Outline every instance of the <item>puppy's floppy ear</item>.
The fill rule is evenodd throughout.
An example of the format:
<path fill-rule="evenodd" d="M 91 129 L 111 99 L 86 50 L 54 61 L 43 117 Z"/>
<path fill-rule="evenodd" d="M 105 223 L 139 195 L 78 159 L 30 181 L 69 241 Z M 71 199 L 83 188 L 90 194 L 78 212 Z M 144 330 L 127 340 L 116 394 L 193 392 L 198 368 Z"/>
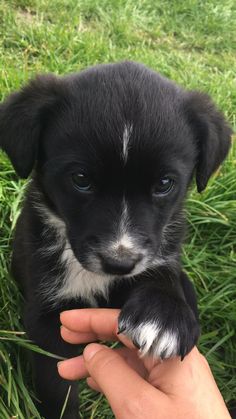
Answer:
<path fill-rule="evenodd" d="M 210 97 L 206 94 L 193 91 L 187 93 L 185 104 L 185 109 L 188 119 L 194 131 L 198 156 L 196 168 L 196 180 L 198 192 L 204 190 L 210 177 L 219 166 L 225 158 L 229 150 L 231 142 L 230 139 L 232 134 L 232 130 L 226 121 L 222 113 L 217 110 Z"/>
<path fill-rule="evenodd" d="M 39 76 L 20 91 L 12 94 L 0 105 L 0 146 L 8 155 L 17 173 L 20 177 L 25 178 L 29 175 L 33 168 L 37 157 L 38 146 L 40 134 L 47 119 L 49 111 L 59 99 L 60 83 L 59 79 L 50 74 L 48 75 Z"/>

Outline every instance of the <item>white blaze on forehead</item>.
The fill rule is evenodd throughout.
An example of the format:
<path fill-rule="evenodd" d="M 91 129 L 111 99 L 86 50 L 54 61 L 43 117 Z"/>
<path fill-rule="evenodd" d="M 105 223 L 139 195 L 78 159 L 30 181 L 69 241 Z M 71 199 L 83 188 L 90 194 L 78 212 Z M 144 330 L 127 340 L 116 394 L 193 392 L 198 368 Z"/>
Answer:
<path fill-rule="evenodd" d="M 129 142 L 131 134 L 132 134 L 132 130 L 133 128 L 131 124 L 126 124 L 124 128 L 123 137 L 123 156 L 124 162 L 126 162 L 128 157 Z"/>

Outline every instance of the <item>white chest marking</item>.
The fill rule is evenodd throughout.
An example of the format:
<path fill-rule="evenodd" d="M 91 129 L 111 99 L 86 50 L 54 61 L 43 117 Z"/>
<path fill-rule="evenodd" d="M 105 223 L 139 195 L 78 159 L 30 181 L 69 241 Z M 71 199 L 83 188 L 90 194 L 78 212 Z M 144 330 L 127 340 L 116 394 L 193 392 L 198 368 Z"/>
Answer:
<path fill-rule="evenodd" d="M 35 205 L 44 222 L 45 227 L 44 232 L 45 239 L 50 235 L 50 229 L 53 229 L 54 233 L 56 233 L 57 241 L 55 244 L 50 242 L 44 247 L 39 249 L 40 254 L 47 256 L 56 252 L 61 251 L 60 259 L 59 260 L 63 267 L 61 276 L 54 277 L 52 272 L 52 280 L 48 282 L 43 281 L 40 292 L 44 295 L 45 300 L 50 301 L 52 305 L 62 300 L 67 300 L 75 298 L 81 298 L 89 302 L 90 306 L 97 307 L 96 295 L 100 295 L 107 299 L 110 282 L 115 279 L 115 277 L 96 273 L 85 270 L 75 256 L 67 239 L 65 222 L 55 215 L 45 206 L 41 204 Z"/>
<path fill-rule="evenodd" d="M 110 283 L 111 279 L 114 279 L 114 277 L 106 275 L 100 275 L 96 273 L 84 269 L 77 259 L 76 259 L 72 250 L 69 246 L 68 242 L 62 253 L 61 257 L 61 261 L 65 267 L 65 272 L 63 280 L 61 287 L 57 290 L 56 294 L 56 298 L 65 300 L 66 299 L 74 298 L 79 297 L 88 301 L 93 306 L 97 307 L 96 299 L 96 295 L 100 295 L 107 299 L 108 299 L 108 290 Z"/>

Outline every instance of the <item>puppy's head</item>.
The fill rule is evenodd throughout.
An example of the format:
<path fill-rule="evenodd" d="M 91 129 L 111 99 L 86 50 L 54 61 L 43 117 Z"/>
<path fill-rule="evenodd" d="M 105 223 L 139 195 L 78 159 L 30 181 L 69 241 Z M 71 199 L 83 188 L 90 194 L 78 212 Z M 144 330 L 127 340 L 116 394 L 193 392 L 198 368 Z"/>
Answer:
<path fill-rule="evenodd" d="M 181 210 L 188 187 L 195 173 L 198 190 L 203 191 L 209 178 L 226 156 L 230 146 L 231 131 L 224 118 L 217 110 L 207 95 L 195 92 L 187 92 L 156 73 L 139 64 L 126 62 L 95 67 L 74 75 L 60 78 L 49 75 L 38 77 L 22 90 L 10 96 L 0 107 L 0 145 L 8 154 L 18 175 L 26 178 L 34 168 L 34 179 L 45 198 L 49 210 L 65 227 L 67 239 L 76 257 L 86 270 L 104 274 L 133 276 L 156 266 L 176 259 L 183 232 Z"/>

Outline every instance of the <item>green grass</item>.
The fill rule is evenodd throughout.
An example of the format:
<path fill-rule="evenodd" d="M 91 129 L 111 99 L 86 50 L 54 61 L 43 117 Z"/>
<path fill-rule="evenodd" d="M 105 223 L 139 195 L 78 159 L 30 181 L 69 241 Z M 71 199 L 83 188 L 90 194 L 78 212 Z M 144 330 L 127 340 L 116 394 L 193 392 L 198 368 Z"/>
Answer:
<path fill-rule="evenodd" d="M 236 123 L 235 53 L 236 47 L 236 6 L 234 0 L 185 0 L 181 1 L 153 0 L 14 0 L 1 0 L 0 6 L 0 93 L 3 98 L 35 74 L 42 72 L 68 73 L 98 63 L 130 59 L 142 62 L 191 89 L 199 89 L 209 93 L 228 118 L 235 129 Z M 236 399 L 236 252 L 236 148 L 234 147 L 226 163 L 210 182 L 206 191 L 199 196 L 193 187 L 187 205 L 189 229 L 183 254 L 183 262 L 186 270 L 194 282 L 198 293 L 202 330 L 202 335 L 199 346 L 208 359 L 225 400 L 229 403 Z M 33 346 L 25 338 L 20 318 L 21 297 L 14 282 L 8 274 L 12 233 L 20 210 L 20 204 L 24 190 L 24 182 L 17 179 L 6 157 L 1 154 L 0 159 L 0 419 L 15 417 L 22 419 L 40 418 L 34 406 L 34 397 L 28 356 Z M 93 393 L 82 383 L 81 387 L 82 418 L 113 418 L 105 399 Z"/>

